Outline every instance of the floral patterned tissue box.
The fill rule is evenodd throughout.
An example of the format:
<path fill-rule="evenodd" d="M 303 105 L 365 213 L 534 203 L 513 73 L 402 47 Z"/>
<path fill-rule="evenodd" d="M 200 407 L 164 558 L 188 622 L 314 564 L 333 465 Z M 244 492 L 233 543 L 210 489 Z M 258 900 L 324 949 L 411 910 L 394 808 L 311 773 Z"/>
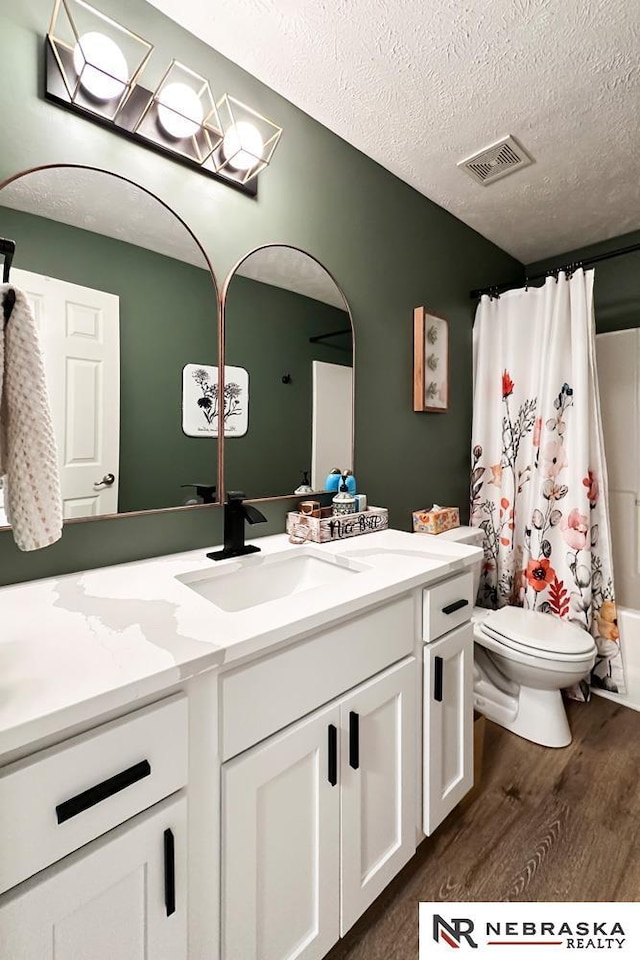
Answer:
<path fill-rule="evenodd" d="M 459 508 L 455 507 L 439 507 L 428 510 L 413 512 L 413 531 L 417 533 L 438 534 L 456 527 L 460 526 L 459 512 Z"/>

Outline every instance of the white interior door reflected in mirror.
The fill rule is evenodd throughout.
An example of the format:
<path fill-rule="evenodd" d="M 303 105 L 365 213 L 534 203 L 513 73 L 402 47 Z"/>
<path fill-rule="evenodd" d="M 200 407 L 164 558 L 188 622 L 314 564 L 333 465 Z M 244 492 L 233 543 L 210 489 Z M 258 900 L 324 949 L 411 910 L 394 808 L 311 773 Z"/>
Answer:
<path fill-rule="evenodd" d="M 353 410 L 352 406 L 353 388 L 353 369 L 347 366 L 319 361 L 312 361 L 313 392 L 312 419 L 312 459 L 311 482 L 315 491 L 323 488 L 326 478 L 334 467 L 339 466 L 342 470 L 353 469 Z"/>
<path fill-rule="evenodd" d="M 20 269 L 13 269 L 11 278 L 27 295 L 38 324 L 58 452 L 64 519 L 70 519 L 116 513 L 118 509 L 119 445 L 120 429 L 120 384 L 119 351 L 120 331 L 119 298 L 115 295 Z M 110 474 L 114 477 L 113 483 L 102 483 L 102 478 Z"/>

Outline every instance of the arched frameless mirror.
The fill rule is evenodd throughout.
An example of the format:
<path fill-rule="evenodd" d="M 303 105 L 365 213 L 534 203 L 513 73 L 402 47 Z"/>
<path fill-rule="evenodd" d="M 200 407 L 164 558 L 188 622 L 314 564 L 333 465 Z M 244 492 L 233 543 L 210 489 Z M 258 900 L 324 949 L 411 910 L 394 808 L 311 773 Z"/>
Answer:
<path fill-rule="evenodd" d="M 251 499 L 291 496 L 303 483 L 305 472 L 314 491 L 323 490 L 327 474 L 336 466 L 344 470 L 353 468 L 353 372 L 354 342 L 352 321 L 346 298 L 331 274 L 312 256 L 289 245 L 271 244 L 252 251 L 234 269 L 225 283 L 223 298 L 223 320 L 225 343 L 224 466 L 225 490 L 241 489 Z"/>
<path fill-rule="evenodd" d="M 191 373 L 196 369 L 210 381 L 210 394 L 217 394 L 217 364 L 219 341 L 217 285 L 208 258 L 192 232 L 170 208 L 143 187 L 112 173 L 77 165 L 52 165 L 21 173 L 0 188 L 0 234 L 17 242 L 10 282 L 26 291 L 38 323 L 58 450 L 65 520 L 73 520 L 214 502 L 219 488 L 216 418 L 213 402 L 198 405 L 201 393 Z M 0 494 L 0 526 L 6 523 Z"/>

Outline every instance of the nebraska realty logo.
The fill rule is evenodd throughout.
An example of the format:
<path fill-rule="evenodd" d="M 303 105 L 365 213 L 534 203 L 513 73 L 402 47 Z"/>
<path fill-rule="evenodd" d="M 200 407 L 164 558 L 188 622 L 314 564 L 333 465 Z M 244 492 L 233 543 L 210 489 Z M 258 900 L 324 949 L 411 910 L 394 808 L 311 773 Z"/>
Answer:
<path fill-rule="evenodd" d="M 420 903 L 420 960 L 455 950 L 473 950 L 475 959 L 489 949 L 494 957 L 502 956 L 506 960 L 522 955 L 521 947 L 528 947 L 524 953 L 528 960 L 553 956 L 553 950 L 579 951 L 580 955 L 595 951 L 613 951 L 616 957 L 640 957 L 640 942 L 638 934 L 640 915 L 636 904 L 590 903 L 441 903 Z"/>

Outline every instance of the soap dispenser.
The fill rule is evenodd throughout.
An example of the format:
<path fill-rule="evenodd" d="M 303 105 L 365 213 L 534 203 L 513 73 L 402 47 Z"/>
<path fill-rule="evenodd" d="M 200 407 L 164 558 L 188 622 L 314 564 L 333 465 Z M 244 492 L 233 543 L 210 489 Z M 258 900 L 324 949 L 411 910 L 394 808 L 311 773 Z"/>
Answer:
<path fill-rule="evenodd" d="M 330 472 L 326 480 L 324 489 L 328 492 L 336 493 L 340 490 L 341 476 L 341 469 L 335 466 Z"/>
<path fill-rule="evenodd" d="M 347 475 L 342 473 L 341 480 L 340 490 L 332 500 L 333 507 L 332 512 L 335 517 L 351 514 L 355 512 L 356 508 L 356 497 L 349 492 L 347 482 Z"/>
<path fill-rule="evenodd" d="M 309 481 L 309 471 L 302 471 L 303 477 L 302 483 L 294 490 L 294 495 L 302 495 L 312 493 L 313 489 Z"/>
<path fill-rule="evenodd" d="M 356 479 L 353 474 L 352 470 L 347 470 L 343 475 L 343 479 L 345 480 L 347 487 L 349 493 L 354 496 L 357 494 L 357 490 Z"/>

